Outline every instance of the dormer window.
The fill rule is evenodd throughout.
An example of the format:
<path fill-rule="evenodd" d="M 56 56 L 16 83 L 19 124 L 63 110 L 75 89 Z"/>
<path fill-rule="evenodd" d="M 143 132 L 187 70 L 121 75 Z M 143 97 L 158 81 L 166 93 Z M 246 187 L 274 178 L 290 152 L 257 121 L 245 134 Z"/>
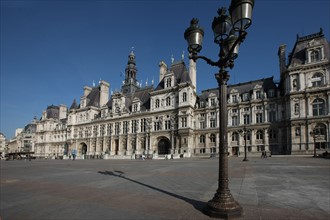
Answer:
<path fill-rule="evenodd" d="M 134 104 L 133 107 L 133 112 L 137 112 L 138 110 L 138 104 Z"/>
<path fill-rule="evenodd" d="M 171 78 L 167 78 L 166 81 L 166 88 L 168 88 L 172 86 L 171 83 Z"/>
<path fill-rule="evenodd" d="M 184 91 L 182 101 L 185 102 L 187 101 L 187 93 L 185 92 Z"/>
<path fill-rule="evenodd" d="M 324 59 L 324 50 L 322 46 L 318 46 L 318 47 L 309 48 L 307 51 L 307 63 L 313 63 L 318 62 Z"/>
<path fill-rule="evenodd" d="M 249 99 L 249 94 L 248 93 L 244 93 L 243 96 L 243 101 L 248 101 Z"/>
<path fill-rule="evenodd" d="M 273 98 L 275 95 L 275 93 L 273 89 L 272 89 L 268 91 L 268 96 L 269 98 Z"/>
<path fill-rule="evenodd" d="M 155 107 L 158 108 L 160 107 L 160 100 L 158 99 L 156 99 Z"/>
<path fill-rule="evenodd" d="M 261 91 L 256 91 L 256 99 L 261 99 L 262 98 L 261 95 Z"/>
<path fill-rule="evenodd" d="M 237 103 L 237 95 L 232 95 L 232 101 L 233 103 Z"/>
<path fill-rule="evenodd" d="M 311 62 L 316 62 L 320 61 L 320 53 L 319 49 L 315 50 L 312 50 L 310 54 L 310 58 Z"/>

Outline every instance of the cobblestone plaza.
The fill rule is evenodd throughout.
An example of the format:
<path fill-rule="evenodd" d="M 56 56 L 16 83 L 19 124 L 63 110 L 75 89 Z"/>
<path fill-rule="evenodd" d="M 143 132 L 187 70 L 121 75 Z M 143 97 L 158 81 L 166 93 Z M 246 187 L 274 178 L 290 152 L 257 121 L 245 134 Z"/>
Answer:
<path fill-rule="evenodd" d="M 209 219 L 202 211 L 207 201 L 211 199 L 217 187 L 218 163 L 218 158 L 188 158 L 190 159 L 166 160 L 48 160 L 40 159 L 29 161 L 1 161 L 1 219 L 5 220 L 16 219 L 184 219 Z M 229 158 L 229 176 L 231 193 L 243 208 L 243 219 L 330 219 L 330 204 L 329 200 L 330 188 L 330 160 L 308 157 L 273 157 L 265 159 L 256 157 L 250 158 L 248 162 L 242 162 L 242 158 L 233 157 Z"/>

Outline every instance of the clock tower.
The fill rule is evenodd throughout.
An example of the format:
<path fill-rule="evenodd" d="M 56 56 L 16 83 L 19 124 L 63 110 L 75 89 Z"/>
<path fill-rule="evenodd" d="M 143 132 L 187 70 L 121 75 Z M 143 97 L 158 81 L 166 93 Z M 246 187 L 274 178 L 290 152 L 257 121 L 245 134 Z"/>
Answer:
<path fill-rule="evenodd" d="M 136 80 L 137 70 L 136 65 L 135 56 L 133 51 L 132 50 L 128 57 L 128 62 L 125 71 L 125 80 L 123 81 L 122 90 L 123 93 L 126 94 L 134 93 L 137 89 L 139 89 L 138 81 Z"/>

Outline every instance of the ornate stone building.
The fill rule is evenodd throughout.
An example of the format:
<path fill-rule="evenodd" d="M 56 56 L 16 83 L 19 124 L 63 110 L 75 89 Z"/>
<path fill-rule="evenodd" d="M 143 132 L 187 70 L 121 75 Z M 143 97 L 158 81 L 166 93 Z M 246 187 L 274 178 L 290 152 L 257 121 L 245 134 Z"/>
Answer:
<path fill-rule="evenodd" d="M 90 87 L 85 86 L 79 104 L 75 99 L 69 109 L 65 106 L 49 106 L 37 124 L 35 150 L 37 157 L 70 155 L 71 150 L 76 149 L 80 158 L 100 157 L 111 158 L 136 158 L 144 155 L 154 158 L 162 158 L 166 155 L 171 155 L 175 158 L 184 157 L 207 156 L 218 152 L 219 134 L 218 119 L 219 111 L 218 88 L 203 90 L 199 96 L 196 91 L 196 64 L 190 59 L 188 68 L 183 60 L 171 63 L 169 67 L 162 61 L 159 65 L 159 84 L 143 87 L 138 82 L 135 55 L 132 51 L 128 57 L 123 84 L 120 92 L 109 94 L 110 83 L 101 80 L 97 86 Z M 318 33 L 298 38 L 287 62 L 285 52 L 285 44 L 279 47 L 280 72 L 281 82 L 275 83 L 272 77 L 228 86 L 228 138 L 230 155 L 241 155 L 246 144 L 249 155 L 258 154 L 264 150 L 277 154 L 312 153 L 315 139 L 316 146 L 322 150 L 328 147 L 330 133 L 329 128 L 330 79 L 329 74 L 329 42 L 325 39 L 322 30 Z M 314 131 L 314 136 L 310 136 L 310 131 Z"/>

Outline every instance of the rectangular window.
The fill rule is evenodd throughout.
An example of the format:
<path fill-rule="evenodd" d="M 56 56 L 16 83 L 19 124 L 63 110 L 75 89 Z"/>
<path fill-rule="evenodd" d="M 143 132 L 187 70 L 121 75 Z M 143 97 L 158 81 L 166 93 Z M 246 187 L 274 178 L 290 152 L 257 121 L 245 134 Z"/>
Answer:
<path fill-rule="evenodd" d="M 238 117 L 236 116 L 232 116 L 232 126 L 237 126 L 238 124 Z"/>
<path fill-rule="evenodd" d="M 187 127 L 187 117 L 183 117 L 182 120 L 182 127 Z"/>
<path fill-rule="evenodd" d="M 216 121 L 213 119 L 211 119 L 210 122 L 210 126 L 211 128 L 215 128 L 216 126 Z"/>
<path fill-rule="evenodd" d="M 250 116 L 248 115 L 244 115 L 244 124 L 250 124 Z"/>
<path fill-rule="evenodd" d="M 165 123 L 165 130 L 170 130 L 171 128 L 171 121 L 170 120 L 166 120 Z"/>
<path fill-rule="evenodd" d="M 262 98 L 261 95 L 261 91 L 256 91 L 256 99 L 261 99 Z"/>
<path fill-rule="evenodd" d="M 256 116 L 256 123 L 262 123 L 263 122 L 262 118 L 262 114 L 261 113 L 257 113 Z"/>
<path fill-rule="evenodd" d="M 215 99 L 213 97 L 211 100 L 211 106 L 214 107 L 215 105 Z"/>
<path fill-rule="evenodd" d="M 154 131 L 156 131 L 160 130 L 160 125 L 159 121 L 155 122 L 154 123 Z"/>
<path fill-rule="evenodd" d="M 232 101 L 233 103 L 237 103 L 237 95 L 232 95 Z"/>
<path fill-rule="evenodd" d="M 276 121 L 276 112 L 274 111 L 270 111 L 269 114 L 269 122 L 273 122 Z"/>
<path fill-rule="evenodd" d="M 200 123 L 200 129 L 204 129 L 205 127 L 205 122 L 203 121 L 201 122 Z"/>

